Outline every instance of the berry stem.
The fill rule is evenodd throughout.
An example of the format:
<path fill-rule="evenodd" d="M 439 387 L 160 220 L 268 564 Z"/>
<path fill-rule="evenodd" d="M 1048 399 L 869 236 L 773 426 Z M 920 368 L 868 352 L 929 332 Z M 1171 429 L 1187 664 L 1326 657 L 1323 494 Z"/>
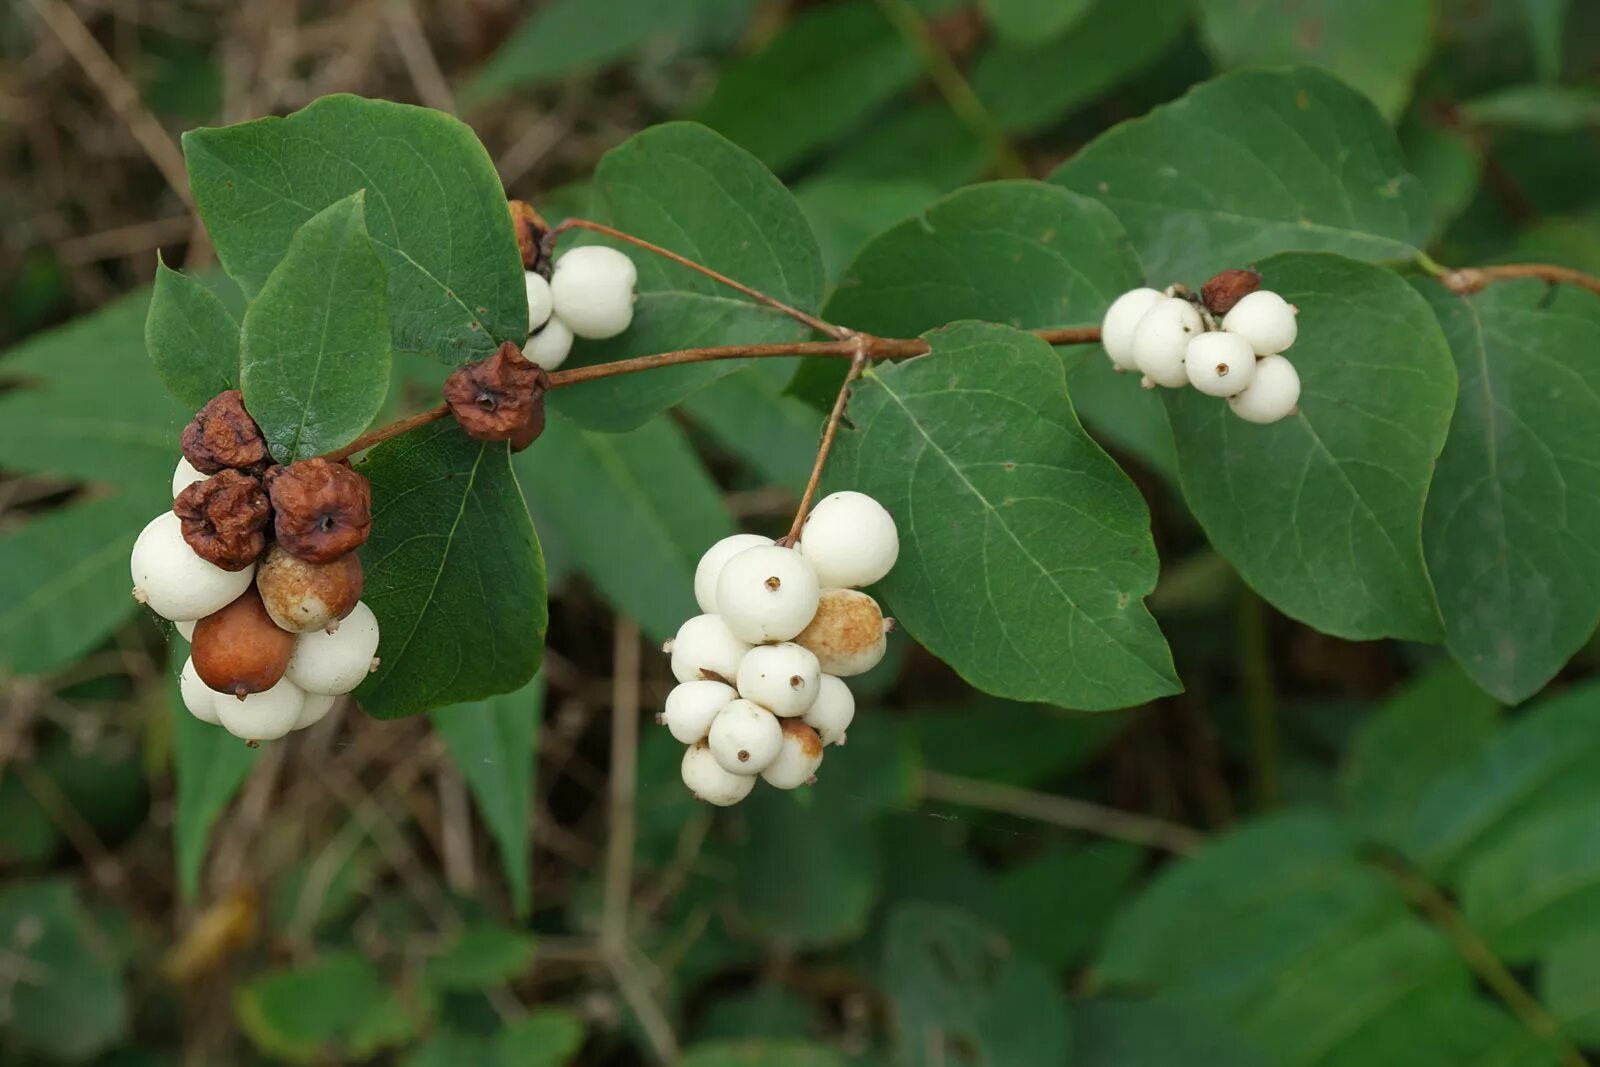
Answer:
<path fill-rule="evenodd" d="M 822 320 L 775 298 L 663 247 L 609 226 L 581 218 L 569 218 L 552 229 L 547 236 L 547 249 L 553 249 L 555 239 L 562 233 L 571 229 L 586 229 L 638 247 L 699 273 L 789 316 L 819 332 L 840 340 L 850 336 L 850 331 Z"/>
<path fill-rule="evenodd" d="M 1454 292 L 1463 295 L 1476 293 L 1495 281 L 1525 278 L 1539 279 L 1552 284 L 1573 284 L 1600 295 L 1600 278 L 1574 269 L 1552 264 L 1520 263 L 1448 270 L 1439 277 L 1442 283 Z"/>
<path fill-rule="evenodd" d="M 351 457 L 375 445 L 431 423 L 447 416 L 450 411 L 448 404 L 440 405 L 374 429 L 339 449 L 324 454 L 322 458 L 335 462 L 345 462 Z"/>
<path fill-rule="evenodd" d="M 837 429 L 844 412 L 852 385 L 865 369 L 870 358 L 869 351 L 872 338 L 868 335 L 857 335 L 853 340 L 856 349 L 851 356 L 851 364 L 841 385 L 823 431 L 815 461 L 796 513 L 783 543 L 792 545 L 798 542 L 804 522 L 816 494 Z"/>

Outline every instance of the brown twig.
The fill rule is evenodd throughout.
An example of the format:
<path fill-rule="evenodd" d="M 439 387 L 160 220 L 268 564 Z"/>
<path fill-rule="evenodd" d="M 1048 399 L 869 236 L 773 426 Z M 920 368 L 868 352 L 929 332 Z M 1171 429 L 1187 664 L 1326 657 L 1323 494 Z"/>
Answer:
<path fill-rule="evenodd" d="M 437 406 L 374 429 L 341 448 L 325 454 L 323 458 L 336 462 L 342 462 L 359 453 L 382 442 L 427 425 L 449 415 L 449 405 L 441 403 Z"/>
<path fill-rule="evenodd" d="M 1445 286 L 1458 294 L 1467 295 L 1478 292 L 1494 281 L 1528 278 L 1538 279 L 1553 284 L 1573 284 L 1600 295 L 1600 278 L 1569 268 L 1552 264 L 1522 263 L 1449 270 L 1439 278 Z"/>
<path fill-rule="evenodd" d="M 552 229 L 547 238 L 551 242 L 563 232 L 576 228 L 589 230 L 638 247 L 699 273 L 754 300 L 793 318 L 819 332 L 838 339 L 846 339 L 851 332 L 827 322 L 661 246 L 603 224 L 580 218 L 569 218 Z"/>
<path fill-rule="evenodd" d="M 870 336 L 859 335 L 854 339 L 855 349 L 850 367 L 840 387 L 824 428 L 812 470 L 788 532 L 782 543 L 792 545 L 799 540 L 802 528 L 821 480 L 837 429 L 846 407 L 851 389 L 867 365 Z"/>

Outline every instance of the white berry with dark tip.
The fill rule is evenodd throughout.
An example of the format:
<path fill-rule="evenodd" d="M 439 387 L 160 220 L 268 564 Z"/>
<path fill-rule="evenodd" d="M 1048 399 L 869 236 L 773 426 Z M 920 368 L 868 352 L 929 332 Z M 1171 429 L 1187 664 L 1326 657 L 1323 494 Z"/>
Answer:
<path fill-rule="evenodd" d="M 812 781 L 823 759 L 823 746 L 818 732 L 801 720 L 785 718 L 782 722 L 782 743 L 778 755 L 762 773 L 763 780 L 774 787 L 787 790 L 797 788 Z"/>
<path fill-rule="evenodd" d="M 307 692 L 327 695 L 341 695 L 355 689 L 376 666 L 375 659 L 379 644 L 379 624 L 371 609 L 363 602 L 358 602 L 353 610 L 340 623 L 335 633 L 320 631 L 298 635 L 284 676 Z"/>
<path fill-rule="evenodd" d="M 817 657 L 808 650 L 792 642 L 758 646 L 745 656 L 738 670 L 737 683 L 740 696 L 761 706 L 782 718 L 803 715 L 815 701 L 819 692 L 821 672 Z"/>
<path fill-rule="evenodd" d="M 1138 370 L 1153 384 L 1165 387 L 1178 387 L 1189 383 L 1183 362 L 1189 341 L 1204 331 L 1204 325 L 1197 309 L 1185 299 L 1168 297 L 1156 303 L 1141 317 L 1131 340 L 1132 355 Z"/>
<path fill-rule="evenodd" d="M 1204 394 L 1215 397 L 1231 397 L 1244 390 L 1255 376 L 1257 357 L 1247 341 L 1235 334 L 1217 331 L 1202 334 L 1189 342 L 1185 359 L 1185 368 L 1190 384 Z"/>
<path fill-rule="evenodd" d="M 250 585 L 255 572 L 254 564 L 237 571 L 227 571 L 198 556 L 183 538 L 180 519 L 168 510 L 154 518 L 139 535 L 132 550 L 130 563 L 135 597 L 162 617 L 172 621 L 193 621 L 217 612 L 239 597 Z"/>
<path fill-rule="evenodd" d="M 724 618 L 714 614 L 704 614 L 684 621 L 675 637 L 663 648 L 671 655 L 671 669 L 678 682 L 688 682 L 710 678 L 723 680 L 731 684 L 737 676 L 739 664 L 752 645 L 735 635 Z"/>
<path fill-rule="evenodd" d="M 823 745 L 844 744 L 847 730 L 855 717 L 855 702 L 853 694 L 846 683 L 832 675 L 825 674 L 821 676 L 817 699 L 805 713 L 802 721 L 816 730 Z"/>
<path fill-rule="evenodd" d="M 185 707 L 195 718 L 212 725 L 219 725 L 221 721 L 217 711 L 217 700 L 230 698 L 211 689 L 201 680 L 190 657 L 185 663 L 180 674 L 180 694 Z"/>
<path fill-rule="evenodd" d="M 525 272 L 525 286 L 529 311 L 528 333 L 532 334 L 545 325 L 551 316 L 553 306 L 550 282 L 539 273 L 530 270 Z"/>
<path fill-rule="evenodd" d="M 531 362 L 547 371 L 554 371 L 565 362 L 573 346 L 574 334 L 558 316 L 552 316 L 538 331 L 532 334 L 523 347 L 523 354 Z"/>
<path fill-rule="evenodd" d="M 280 738 L 294 729 L 302 712 L 308 694 L 286 677 L 267 690 L 247 695 L 242 699 L 224 695 L 216 702 L 218 716 L 223 726 L 232 734 L 247 741 L 265 741 Z"/>
<path fill-rule="evenodd" d="M 174 499 L 192 484 L 197 481 L 206 481 L 208 476 L 193 466 L 186 457 L 180 457 L 172 478 L 172 490 Z"/>
<path fill-rule="evenodd" d="M 735 637 L 753 644 L 789 640 L 805 628 L 815 614 L 821 588 L 813 565 L 797 551 L 773 545 L 748 548 L 729 559 L 718 576 L 715 595 L 719 613 Z"/>
<path fill-rule="evenodd" d="M 766 768 L 777 756 L 782 744 L 783 735 L 779 719 L 771 711 L 749 700 L 738 699 L 731 702 L 719 711 L 712 723 L 707 738 L 712 753 L 722 767 L 730 772 L 742 774 L 756 774 Z"/>
<path fill-rule="evenodd" d="M 1253 381 L 1244 391 L 1230 398 L 1228 402 L 1235 414 L 1252 423 L 1266 424 L 1278 421 L 1294 413 L 1297 409 L 1301 388 L 1298 373 L 1288 359 L 1281 355 L 1271 355 L 1258 360 Z"/>
<path fill-rule="evenodd" d="M 684 744 L 691 744 L 705 739 L 718 712 L 738 697 L 737 691 L 731 686 L 720 681 L 706 680 L 691 680 L 679 684 L 667 695 L 660 720 L 675 739 Z"/>
<path fill-rule="evenodd" d="M 1114 365 L 1120 369 L 1130 371 L 1139 369 L 1133 355 L 1132 342 L 1135 329 L 1143 315 L 1166 296 L 1158 290 L 1149 288 L 1138 288 L 1125 293 L 1114 301 L 1103 318 L 1101 329 L 1101 344 Z"/>
<path fill-rule="evenodd" d="M 1245 339 L 1257 355 L 1264 356 L 1280 354 L 1292 346 L 1297 338 L 1297 309 L 1277 293 L 1267 290 L 1259 290 L 1244 297 L 1227 313 L 1222 322 L 1222 329 Z"/>
<path fill-rule="evenodd" d="M 834 492 L 817 503 L 805 520 L 797 547 L 814 569 L 822 587 L 856 588 L 873 584 L 887 575 L 897 561 L 899 548 L 897 528 L 893 518 L 881 504 L 867 494 L 851 491 Z"/>
<path fill-rule="evenodd" d="M 695 797 L 713 805 L 725 807 L 737 803 L 750 793 L 756 780 L 754 775 L 737 774 L 725 770 L 711 753 L 708 742 L 702 741 L 689 746 L 685 751 L 680 767 L 681 780 Z"/>
<path fill-rule="evenodd" d="M 627 329 L 633 317 L 634 291 L 638 276 L 636 266 L 627 254 L 598 244 L 571 249 L 556 260 L 550 283 L 554 313 L 578 338 L 605 339 L 617 336 Z"/>
<path fill-rule="evenodd" d="M 773 539 L 755 534 L 741 533 L 725 537 L 715 543 L 703 554 L 696 567 L 694 578 L 694 593 L 701 610 L 706 613 L 716 613 L 718 609 L 715 595 L 717 581 L 726 563 L 734 556 L 747 549 L 773 545 Z"/>

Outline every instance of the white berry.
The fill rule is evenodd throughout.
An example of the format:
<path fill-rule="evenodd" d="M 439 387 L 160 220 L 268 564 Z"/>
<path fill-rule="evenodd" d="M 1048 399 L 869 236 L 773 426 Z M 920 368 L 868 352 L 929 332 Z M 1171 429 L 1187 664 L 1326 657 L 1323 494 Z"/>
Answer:
<path fill-rule="evenodd" d="M 1253 381 L 1244 391 L 1228 399 L 1234 413 L 1249 422 L 1263 424 L 1275 422 L 1295 412 L 1301 392 L 1299 376 L 1292 364 L 1283 355 L 1270 355 L 1258 360 Z"/>
<path fill-rule="evenodd" d="M 532 334 L 542 328 L 550 318 L 553 306 L 550 283 L 540 273 L 525 270 L 525 284 L 529 314 L 528 334 Z"/>
<path fill-rule="evenodd" d="M 671 655 L 671 670 L 679 682 L 688 682 L 710 677 L 731 682 L 736 678 L 740 661 L 751 648 L 751 644 L 735 636 L 721 615 L 705 614 L 686 620 L 667 647 Z"/>
<path fill-rule="evenodd" d="M 341 695 L 355 689 L 374 667 L 374 658 L 379 645 L 379 624 L 371 609 L 363 602 L 358 602 L 350 614 L 341 621 L 336 631 L 331 633 L 322 631 L 302 634 L 297 637 L 285 674 L 290 681 L 308 692 L 326 695 Z"/>
<path fill-rule="evenodd" d="M 222 694 L 216 702 L 218 716 L 223 726 L 233 735 L 248 741 L 265 741 L 280 738 L 295 728 L 305 704 L 307 693 L 285 677 L 268 690 L 248 695 L 242 699 Z"/>
<path fill-rule="evenodd" d="M 1242 298 L 1224 317 L 1222 324 L 1224 330 L 1241 336 L 1249 343 L 1256 354 L 1263 356 L 1279 354 L 1293 345 L 1297 336 L 1297 309 L 1288 303 L 1277 293 L 1266 290 L 1258 290 Z"/>
<path fill-rule="evenodd" d="M 604 339 L 617 336 L 631 325 L 637 270 L 632 260 L 622 252 L 598 244 L 573 249 L 556 260 L 551 282 L 554 312 L 576 336 L 589 339 Z"/>
<path fill-rule="evenodd" d="M 855 703 L 853 694 L 846 683 L 832 675 L 825 674 L 821 676 L 817 699 L 803 717 L 803 721 L 817 731 L 823 746 L 845 743 L 846 732 L 855 715 Z"/>
<path fill-rule="evenodd" d="M 185 707 L 195 718 L 212 725 L 220 725 L 217 709 L 217 700 L 230 698 L 211 689 L 200 679 L 191 657 L 185 663 L 180 675 L 180 694 Z"/>
<path fill-rule="evenodd" d="M 737 677 L 739 696 L 763 707 L 781 718 L 803 715 L 815 701 L 819 692 L 821 672 L 817 657 L 808 650 L 792 642 L 757 646 L 741 662 Z"/>
<path fill-rule="evenodd" d="M 1102 320 L 1101 343 L 1108 356 L 1118 368 L 1131 371 L 1138 368 L 1131 349 L 1134 332 L 1143 315 L 1165 297 L 1159 290 L 1148 288 L 1138 288 L 1125 293 L 1112 303 Z"/>
<path fill-rule="evenodd" d="M 181 455 L 172 477 L 172 490 L 174 499 L 194 482 L 207 480 L 208 476 L 197 469 L 186 458 Z"/>
<path fill-rule="evenodd" d="M 715 595 L 720 614 L 736 637 L 753 644 L 792 639 L 809 623 L 816 611 L 820 589 L 816 572 L 811 563 L 796 551 L 774 545 L 749 548 L 734 555 L 724 566 L 718 578 Z"/>
<path fill-rule="evenodd" d="M 174 622 L 174 627 L 177 633 L 187 642 L 192 644 L 194 631 L 197 620 L 179 620 Z"/>
<path fill-rule="evenodd" d="M 738 774 L 755 774 L 766 768 L 777 756 L 782 745 L 783 735 L 779 720 L 771 711 L 748 700 L 738 698 L 722 708 L 712 722 L 707 739 L 712 754 L 724 769 Z"/>
<path fill-rule="evenodd" d="M 162 617 L 174 621 L 192 621 L 217 612 L 236 599 L 249 587 L 255 571 L 254 564 L 237 571 L 227 571 L 198 556 L 182 537 L 180 520 L 170 510 L 153 519 L 137 538 L 131 554 L 131 570 L 135 597 Z"/>
<path fill-rule="evenodd" d="M 1204 394 L 1215 397 L 1229 397 L 1237 394 L 1249 385 L 1255 374 L 1257 358 L 1247 341 L 1235 334 L 1217 331 L 1202 334 L 1189 342 L 1185 358 L 1185 367 L 1189 383 Z"/>
<path fill-rule="evenodd" d="M 1204 326 L 1199 313 L 1192 304 L 1180 298 L 1168 297 L 1152 305 L 1140 319 L 1131 339 L 1131 352 L 1138 370 L 1155 385 L 1174 388 L 1188 383 L 1184 365 L 1185 351 L 1191 338 L 1203 332 Z"/>
<path fill-rule="evenodd" d="M 547 371 L 554 371 L 566 361 L 574 342 L 573 333 L 560 318 L 553 315 L 545 325 L 530 337 L 523 347 L 523 354 L 531 362 Z"/>
<path fill-rule="evenodd" d="M 702 611 L 708 613 L 717 613 L 716 583 L 725 564 L 735 555 L 749 548 L 773 545 L 773 539 L 756 534 L 742 533 L 726 537 L 713 544 L 704 554 L 697 565 L 694 578 L 694 595 Z"/>
<path fill-rule="evenodd" d="M 773 787 L 787 790 L 810 783 L 822 761 L 823 746 L 817 731 L 799 719 L 786 719 L 781 722 L 783 738 L 778 755 L 760 776 Z"/>
<path fill-rule="evenodd" d="M 301 711 L 292 729 L 297 731 L 306 729 L 324 719 L 338 699 L 337 695 L 306 693 L 304 699 Z"/>
<path fill-rule="evenodd" d="M 678 684 L 668 695 L 665 701 L 661 721 L 675 739 L 684 744 L 692 744 L 705 738 L 716 715 L 724 707 L 736 699 L 738 695 L 733 687 L 722 682 L 711 680 L 692 680 Z"/>
<path fill-rule="evenodd" d="M 842 491 L 828 495 L 814 507 L 804 522 L 798 549 L 812 565 L 822 586 L 848 588 L 871 585 L 887 575 L 898 558 L 898 535 L 894 519 L 884 507 L 868 495 L 852 491 Z"/>
<path fill-rule="evenodd" d="M 876 600 L 866 593 L 850 589 L 828 589 L 822 591 L 814 618 L 794 640 L 815 655 L 823 672 L 840 677 L 849 677 L 864 673 L 878 664 L 886 653 L 888 625 Z"/>
<path fill-rule="evenodd" d="M 689 746 L 685 752 L 680 769 L 682 780 L 694 796 L 710 804 L 726 807 L 737 803 L 750 793 L 755 783 L 755 776 L 728 772 L 716 761 L 705 740 Z"/>

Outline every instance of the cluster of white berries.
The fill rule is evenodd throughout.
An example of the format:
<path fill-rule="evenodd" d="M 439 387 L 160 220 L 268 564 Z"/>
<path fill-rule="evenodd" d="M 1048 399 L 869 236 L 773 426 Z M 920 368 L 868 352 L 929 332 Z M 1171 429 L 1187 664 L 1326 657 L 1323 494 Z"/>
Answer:
<path fill-rule="evenodd" d="M 556 259 L 549 281 L 540 272 L 525 271 L 530 335 L 522 351 L 527 359 L 547 371 L 554 371 L 566 360 L 576 337 L 598 340 L 614 337 L 626 331 L 632 320 L 638 269 L 628 255 L 606 246 L 592 245 L 572 249 Z"/>
<path fill-rule="evenodd" d="M 354 689 L 375 667 L 380 628 L 372 611 L 359 599 L 361 572 L 354 554 L 324 565 L 294 557 L 277 544 L 267 549 L 258 562 L 230 571 L 201 557 L 184 537 L 180 518 L 170 509 L 154 518 L 137 537 L 130 559 L 135 598 L 169 621 L 192 648 L 180 677 L 181 698 L 193 716 L 251 742 L 275 739 L 317 723 L 331 709 L 337 697 Z M 184 458 L 177 464 L 172 483 L 174 497 L 208 477 Z"/>
<path fill-rule="evenodd" d="M 657 719 L 687 748 L 681 766 L 682 780 L 696 797 L 722 807 L 748 796 L 758 775 L 776 788 L 791 789 L 813 781 L 827 744 L 842 744 L 855 713 L 855 700 L 843 678 L 864 673 L 882 660 L 891 624 L 872 597 L 858 590 L 887 576 L 898 556 L 898 536 L 893 517 L 872 497 L 848 490 L 825 497 L 806 517 L 798 543 L 788 548 L 757 534 L 735 534 L 714 544 L 698 562 L 694 582 L 696 600 L 704 613 L 688 620 L 665 646 L 677 682 Z"/>
<path fill-rule="evenodd" d="M 1207 284 L 1204 301 L 1189 298 L 1174 287 L 1165 292 L 1142 287 L 1123 294 L 1108 309 L 1102 323 L 1102 345 L 1119 370 L 1141 372 L 1145 388 L 1191 386 L 1208 396 L 1226 398 L 1234 413 L 1251 423 L 1273 423 L 1295 412 L 1300 394 L 1299 374 L 1283 354 L 1297 338 L 1297 309 L 1275 292 L 1255 288 L 1254 272 L 1228 271 Z M 1248 293 L 1239 298 L 1233 275 L 1241 276 Z"/>

